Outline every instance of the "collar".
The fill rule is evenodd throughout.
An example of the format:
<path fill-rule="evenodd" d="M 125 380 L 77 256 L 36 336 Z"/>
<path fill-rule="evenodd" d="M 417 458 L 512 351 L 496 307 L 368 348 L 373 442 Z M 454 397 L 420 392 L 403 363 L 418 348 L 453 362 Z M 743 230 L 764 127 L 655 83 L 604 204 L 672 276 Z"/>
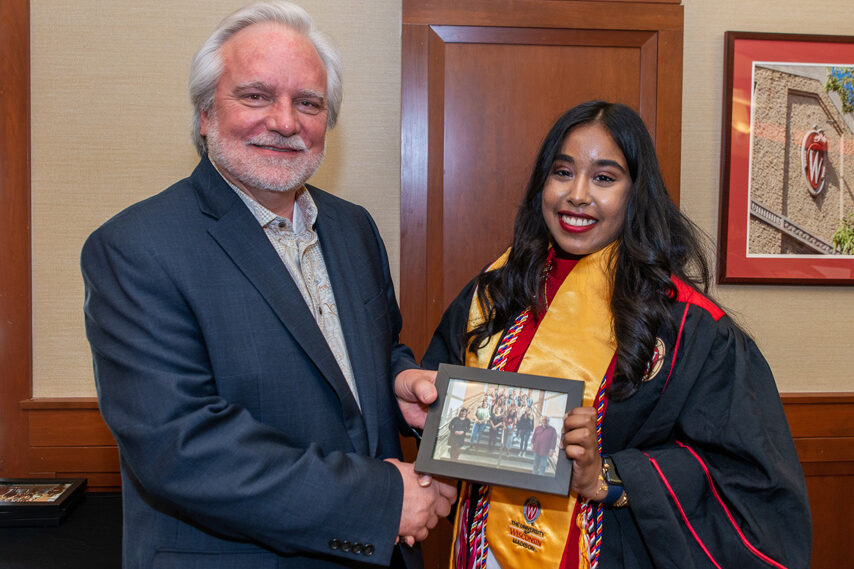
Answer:
<path fill-rule="evenodd" d="M 216 163 L 210 160 L 211 164 L 226 183 L 242 200 L 262 227 L 265 228 L 272 223 L 285 223 L 287 228 L 291 229 L 295 234 L 314 227 L 317 216 L 317 208 L 312 197 L 304 185 L 297 189 L 294 204 L 293 221 L 279 216 L 264 206 L 253 197 L 235 185 L 225 177 L 219 169 Z"/>

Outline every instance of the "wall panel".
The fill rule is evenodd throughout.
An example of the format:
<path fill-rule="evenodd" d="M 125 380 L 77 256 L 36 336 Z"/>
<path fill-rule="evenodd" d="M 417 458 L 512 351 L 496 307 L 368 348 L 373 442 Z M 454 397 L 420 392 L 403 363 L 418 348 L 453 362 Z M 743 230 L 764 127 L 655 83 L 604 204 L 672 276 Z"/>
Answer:
<path fill-rule="evenodd" d="M 816 393 L 783 395 L 782 399 L 806 478 L 814 525 L 813 569 L 838 567 L 847 554 L 847 539 L 854 534 L 854 521 L 846 500 L 854 483 L 854 393 L 833 394 Z M 87 477 L 89 490 L 108 491 L 120 489 L 118 453 L 109 431 L 103 423 L 95 399 L 34 399 L 20 403 L 28 418 L 29 434 L 26 476 L 55 478 Z M 439 531 L 434 533 L 426 545 L 428 567 L 440 568 L 450 539 L 450 529 L 444 521 Z M 412 445 L 407 445 L 407 452 L 414 454 Z"/>

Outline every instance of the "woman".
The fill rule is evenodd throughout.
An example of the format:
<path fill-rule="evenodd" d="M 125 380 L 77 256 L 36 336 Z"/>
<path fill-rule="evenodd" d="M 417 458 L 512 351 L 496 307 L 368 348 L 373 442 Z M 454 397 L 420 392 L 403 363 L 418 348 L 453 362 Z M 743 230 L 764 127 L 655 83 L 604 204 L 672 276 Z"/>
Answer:
<path fill-rule="evenodd" d="M 517 415 L 515 404 L 511 402 L 507 408 L 504 418 L 503 429 L 503 448 L 502 452 L 509 455 L 512 448 L 513 439 L 516 431 Z"/>
<path fill-rule="evenodd" d="M 465 436 L 471 424 L 467 416 L 468 412 L 467 408 L 462 407 L 459 412 L 458 416 L 453 418 L 448 425 L 448 440 L 450 457 L 453 461 L 458 459 L 463 445 L 465 441 Z"/>
<path fill-rule="evenodd" d="M 493 406 L 499 406 L 504 407 L 506 403 L 506 397 L 504 389 L 499 389 L 496 398 L 495 403 L 494 401 Z"/>
<path fill-rule="evenodd" d="M 534 419 L 530 408 L 525 408 L 525 410 L 518 422 L 518 430 L 520 438 L 520 455 L 524 457 L 527 455 L 528 446 L 528 442 L 534 429 Z"/>
<path fill-rule="evenodd" d="M 694 226 L 671 202 L 662 180 L 653 143 L 640 117 L 626 106 L 595 101 L 576 106 L 558 119 L 543 143 L 517 216 L 510 249 L 476 277 L 448 308 L 424 358 L 425 368 L 443 362 L 584 380 L 583 406 L 566 415 L 561 443 L 567 457 L 574 461 L 569 497 L 463 483 L 455 526 L 455 567 L 608 567 L 808 567 L 811 533 L 804 480 L 771 372 L 752 340 L 697 288 L 708 288 L 709 273 Z M 498 346 L 510 346 L 508 356 L 492 360 Z"/>
<path fill-rule="evenodd" d="M 504 420 L 504 409 L 501 405 L 496 403 L 492 408 L 489 424 L 490 429 L 489 438 L 489 447 L 494 448 L 496 441 L 501 442 L 501 436 Z"/>

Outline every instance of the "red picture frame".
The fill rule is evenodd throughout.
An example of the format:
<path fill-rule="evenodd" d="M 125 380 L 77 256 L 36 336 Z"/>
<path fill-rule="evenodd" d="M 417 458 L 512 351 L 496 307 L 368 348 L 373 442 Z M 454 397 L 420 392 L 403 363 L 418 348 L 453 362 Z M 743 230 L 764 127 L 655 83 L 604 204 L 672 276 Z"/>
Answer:
<path fill-rule="evenodd" d="M 722 137 L 721 186 L 719 221 L 718 283 L 854 285 L 854 256 L 827 249 L 834 246 L 828 232 L 836 215 L 836 223 L 854 212 L 851 191 L 854 183 L 846 180 L 845 169 L 854 173 L 854 136 L 850 136 L 854 117 L 846 118 L 839 105 L 842 99 L 816 88 L 822 66 L 827 70 L 854 67 L 854 37 L 740 32 L 726 32 Z M 831 144 L 818 124 L 819 139 L 803 125 L 826 115 Z M 821 195 L 823 181 L 828 194 Z M 809 216 L 805 222 L 797 216 Z"/>

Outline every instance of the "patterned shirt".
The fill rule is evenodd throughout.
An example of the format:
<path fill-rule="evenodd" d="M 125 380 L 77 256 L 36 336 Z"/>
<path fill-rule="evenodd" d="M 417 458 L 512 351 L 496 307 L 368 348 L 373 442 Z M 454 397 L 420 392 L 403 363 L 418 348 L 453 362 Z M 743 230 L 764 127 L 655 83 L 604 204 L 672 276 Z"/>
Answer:
<path fill-rule="evenodd" d="M 223 177 L 250 210 L 259 223 L 293 279 L 325 338 L 360 408 L 360 401 L 330 281 L 320 247 L 317 234 L 313 229 L 317 216 L 317 208 L 309 193 L 304 187 L 297 190 L 293 213 L 293 221 L 276 215 Z"/>

